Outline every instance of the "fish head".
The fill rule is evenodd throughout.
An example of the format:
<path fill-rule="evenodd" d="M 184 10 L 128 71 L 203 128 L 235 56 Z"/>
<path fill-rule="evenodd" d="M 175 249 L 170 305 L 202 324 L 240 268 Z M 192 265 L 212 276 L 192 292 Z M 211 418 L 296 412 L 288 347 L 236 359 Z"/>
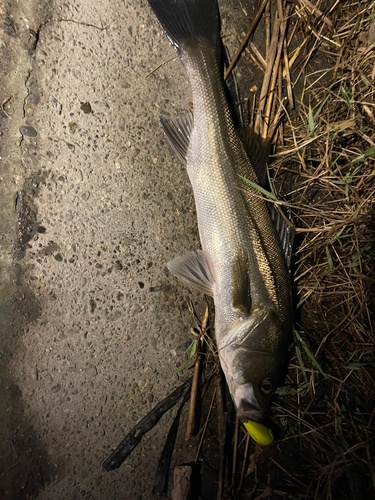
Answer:
<path fill-rule="evenodd" d="M 284 364 L 288 345 L 289 337 L 285 328 L 275 311 L 269 308 L 258 308 L 247 318 L 243 318 L 237 321 L 224 338 L 219 350 L 222 366 L 232 398 L 236 407 L 238 418 L 261 422 L 264 418 L 269 409 L 273 393 L 276 388 L 279 376 Z"/>

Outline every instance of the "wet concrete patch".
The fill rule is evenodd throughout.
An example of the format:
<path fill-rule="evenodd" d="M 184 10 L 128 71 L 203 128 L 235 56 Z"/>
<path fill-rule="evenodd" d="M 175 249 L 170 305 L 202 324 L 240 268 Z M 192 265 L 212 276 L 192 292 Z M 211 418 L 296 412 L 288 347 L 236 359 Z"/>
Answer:
<path fill-rule="evenodd" d="M 7 433 L 12 436 L 11 446 L 8 442 L 6 448 L 1 444 L 2 451 L 0 461 L 0 465 L 2 473 L 0 487 L 1 498 L 5 500 L 36 498 L 38 494 L 43 490 L 45 485 L 56 479 L 56 468 L 48 459 L 47 453 L 38 433 L 34 428 L 35 415 L 25 410 L 22 393 L 18 385 L 12 384 L 5 386 L 1 382 L 0 387 L 1 406 L 0 417 L 2 422 L 8 421 Z"/>
<path fill-rule="evenodd" d="M 15 200 L 15 208 L 18 217 L 17 228 L 17 242 L 15 246 L 15 259 L 19 260 L 24 257 L 28 243 L 34 238 L 38 238 L 37 233 L 41 234 L 45 233 L 45 227 L 40 225 L 37 220 L 38 212 L 37 204 L 35 201 L 41 186 L 45 181 L 47 173 L 38 172 L 30 178 L 25 180 L 22 188 L 16 193 Z"/>

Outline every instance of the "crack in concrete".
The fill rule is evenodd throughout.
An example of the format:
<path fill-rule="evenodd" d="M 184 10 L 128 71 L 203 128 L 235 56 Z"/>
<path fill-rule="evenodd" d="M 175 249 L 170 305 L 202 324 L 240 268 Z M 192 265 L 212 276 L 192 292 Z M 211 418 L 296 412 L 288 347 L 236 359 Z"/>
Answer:
<path fill-rule="evenodd" d="M 60 19 L 55 21 L 56 22 L 69 22 L 80 25 L 94 28 L 101 31 L 105 31 L 105 30 L 109 29 L 110 26 L 101 27 L 88 23 L 77 21 L 76 21 L 72 19 Z"/>
<path fill-rule="evenodd" d="M 33 64 L 30 57 L 30 68 L 25 79 L 25 83 L 24 83 L 26 90 L 26 94 L 23 100 L 23 121 L 26 117 L 26 111 L 27 101 L 30 94 L 30 89 L 28 85 L 33 69 Z M 36 50 L 40 39 L 41 30 L 50 22 L 53 20 L 47 19 L 40 24 L 37 29 L 35 33 L 35 40 L 34 44 L 33 49 Z M 19 142 L 19 146 L 22 151 L 22 144 L 24 140 L 24 136 L 21 132 L 21 137 Z"/>
<path fill-rule="evenodd" d="M 34 50 L 36 50 L 40 40 L 41 30 L 48 24 L 54 22 L 58 23 L 67 22 L 75 24 L 93 28 L 101 31 L 105 31 L 110 28 L 108 26 L 100 27 L 92 24 L 78 21 L 71 19 L 48 19 L 40 24 L 37 29 L 35 33 L 35 37 Z M 23 120 L 26 116 L 26 110 L 27 100 L 29 96 L 30 92 L 28 85 L 31 76 L 32 70 L 32 62 L 31 65 L 31 69 L 29 70 L 25 80 L 25 86 L 27 90 L 26 96 L 23 101 Z M 24 139 L 23 135 L 21 133 L 21 138 L 19 144 L 21 148 Z"/>
<path fill-rule="evenodd" d="M 29 96 L 30 92 L 30 90 L 28 84 L 31 75 L 32 69 L 30 69 L 27 74 L 25 81 L 25 84 L 24 84 L 27 91 L 25 98 L 24 96 L 23 105 L 23 119 L 25 119 L 26 115 L 26 102 Z"/>
<path fill-rule="evenodd" d="M 37 29 L 35 33 L 35 37 L 34 50 L 36 50 L 40 40 L 41 30 L 48 24 L 54 22 L 59 23 L 66 22 L 84 26 L 96 29 L 100 31 L 105 31 L 110 28 L 108 26 L 100 27 L 92 24 L 78 21 L 71 19 L 48 19 L 40 24 Z M 26 110 L 27 100 L 30 94 L 30 90 L 28 86 L 29 81 L 33 70 L 31 62 L 31 69 L 29 70 L 25 80 L 25 85 L 27 92 L 24 98 L 23 103 L 23 119 L 27 118 L 26 117 Z M 25 137 L 21 134 L 19 145 L 22 150 L 22 144 Z"/>
<path fill-rule="evenodd" d="M 29 69 L 26 76 L 24 85 L 26 89 L 26 94 L 23 100 L 23 117 L 22 115 L 23 120 L 25 119 L 26 115 L 26 110 L 27 100 L 29 96 L 30 92 L 30 90 L 28 84 L 31 75 L 32 69 Z M 19 146 L 21 149 L 22 151 L 22 145 L 24 138 L 23 134 L 20 132 L 21 138 L 20 136 Z"/>

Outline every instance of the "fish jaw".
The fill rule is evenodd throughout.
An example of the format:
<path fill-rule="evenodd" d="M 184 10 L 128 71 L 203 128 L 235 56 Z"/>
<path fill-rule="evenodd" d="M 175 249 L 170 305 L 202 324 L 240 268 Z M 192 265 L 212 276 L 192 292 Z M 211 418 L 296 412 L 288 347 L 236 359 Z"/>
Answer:
<path fill-rule="evenodd" d="M 248 318 L 240 318 L 229 330 L 226 335 L 220 334 L 220 325 L 216 324 L 216 329 L 219 329 L 219 336 L 222 340 L 218 346 L 221 365 L 227 381 L 228 387 L 235 405 L 238 417 L 261 422 L 269 410 L 273 393 L 277 385 L 278 379 L 284 365 L 289 342 L 289 338 L 286 334 L 287 326 L 283 324 L 274 310 L 268 307 L 258 307 Z"/>
<path fill-rule="evenodd" d="M 237 385 L 234 384 L 234 393 L 232 396 L 232 398 L 236 407 L 236 411 L 238 418 L 242 419 L 246 419 L 254 421 L 260 422 L 264 419 L 265 415 L 265 411 L 261 408 L 257 398 L 255 394 L 254 388 L 252 382 L 247 384 Z"/>

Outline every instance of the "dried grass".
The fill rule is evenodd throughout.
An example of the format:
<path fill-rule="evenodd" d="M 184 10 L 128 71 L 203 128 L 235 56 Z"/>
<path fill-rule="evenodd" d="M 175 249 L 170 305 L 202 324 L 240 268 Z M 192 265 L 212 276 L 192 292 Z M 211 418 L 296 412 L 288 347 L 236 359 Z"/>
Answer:
<path fill-rule="evenodd" d="M 276 154 L 272 166 L 275 189 L 293 208 L 296 231 L 296 248 L 293 268 L 297 314 L 294 350 L 285 385 L 279 389 L 279 398 L 273 409 L 274 421 L 284 429 L 276 448 L 261 451 L 258 447 L 237 459 L 244 498 L 353 499 L 371 498 L 375 493 L 374 427 L 375 371 L 374 336 L 375 288 L 375 206 L 375 40 L 369 39 L 370 28 L 375 26 L 375 2 L 343 0 L 330 2 L 297 0 L 291 8 L 280 0 L 271 4 L 276 12 L 273 29 L 268 27 L 268 14 L 266 20 L 268 45 L 264 84 L 261 93 L 254 127 L 264 136 L 275 133 Z M 286 117 L 283 127 L 276 127 L 281 107 Z M 245 476 L 242 471 L 249 460 L 250 464 Z M 244 453 L 245 443 L 237 453 Z M 284 36 L 285 21 L 289 24 Z"/>

